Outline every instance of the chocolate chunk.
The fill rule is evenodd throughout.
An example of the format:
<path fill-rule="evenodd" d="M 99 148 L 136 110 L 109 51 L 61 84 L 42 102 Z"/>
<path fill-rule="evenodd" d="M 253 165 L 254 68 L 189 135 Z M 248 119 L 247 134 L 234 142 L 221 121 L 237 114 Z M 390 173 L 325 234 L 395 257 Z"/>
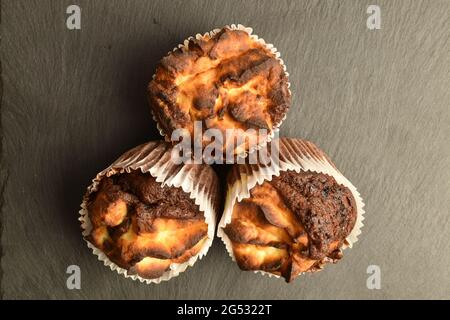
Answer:
<path fill-rule="evenodd" d="M 254 111 L 250 111 L 251 105 L 235 104 L 229 104 L 228 109 L 231 115 L 238 121 L 246 124 L 250 127 L 271 130 L 267 123 L 265 119 L 262 115 L 257 115 L 259 114 L 253 115 Z"/>
<path fill-rule="evenodd" d="M 227 108 L 232 116 L 238 121 L 241 122 L 246 122 L 248 118 L 247 110 L 246 106 L 241 105 L 237 104 L 229 104 L 227 107 Z"/>
<path fill-rule="evenodd" d="M 193 106 L 198 110 L 202 111 L 205 118 L 210 117 L 214 115 L 214 109 L 219 92 L 214 86 L 208 86 L 200 86 L 197 89 L 197 95 L 193 99 Z"/>
<path fill-rule="evenodd" d="M 128 216 L 120 225 L 113 227 L 108 227 L 108 231 L 110 236 L 113 241 L 117 241 L 120 236 L 121 236 L 129 230 L 131 226 L 131 220 Z"/>
<path fill-rule="evenodd" d="M 244 122 L 246 123 L 251 127 L 255 127 L 259 129 L 263 129 L 270 130 L 270 128 L 265 119 L 261 117 L 259 118 L 255 116 L 251 117 L 250 117 Z"/>

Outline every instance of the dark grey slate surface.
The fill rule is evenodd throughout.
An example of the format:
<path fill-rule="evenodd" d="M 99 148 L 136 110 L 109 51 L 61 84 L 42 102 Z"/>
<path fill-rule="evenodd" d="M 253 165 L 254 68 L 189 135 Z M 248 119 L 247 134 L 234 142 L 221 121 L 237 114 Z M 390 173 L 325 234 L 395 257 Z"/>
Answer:
<path fill-rule="evenodd" d="M 450 298 L 450 5 L 450 1 L 278 1 L 145 1 L 6 1 L 1 2 L 2 123 L 3 139 L 2 175 L 6 183 L 3 193 L 2 220 L 1 294 L 5 298 L 265 298 L 288 299 L 323 298 Z M 230 23 L 241 23 L 254 28 L 256 33 L 278 47 L 291 75 L 293 104 L 281 134 L 310 139 L 326 150 L 344 174 L 359 188 L 366 202 L 366 225 L 360 240 L 339 264 L 327 267 L 323 272 L 302 277 L 292 284 L 240 271 L 227 255 L 222 244 L 218 240 L 205 258 L 179 277 L 159 285 L 145 285 L 125 279 L 106 268 L 93 256 L 80 237 L 77 215 L 82 195 L 91 178 L 128 148 L 158 137 L 146 103 L 145 88 L 159 58 L 185 38 Z M 82 30 L 70 31 L 65 27 L 66 8 L 72 2 L 82 7 Z M 379 4 L 382 11 L 382 30 L 370 31 L 366 28 L 366 9 L 369 4 Z M 66 267 L 71 264 L 79 264 L 82 274 L 82 289 L 71 291 L 66 288 Z M 382 274 L 382 290 L 367 290 L 366 267 L 379 264 Z"/>

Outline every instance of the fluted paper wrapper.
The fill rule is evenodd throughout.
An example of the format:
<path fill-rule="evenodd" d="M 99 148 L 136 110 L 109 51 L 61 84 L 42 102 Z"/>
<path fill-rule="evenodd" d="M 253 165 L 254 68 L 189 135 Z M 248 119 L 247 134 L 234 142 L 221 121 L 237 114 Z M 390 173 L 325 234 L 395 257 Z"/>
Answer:
<path fill-rule="evenodd" d="M 159 283 L 170 279 L 185 271 L 187 267 L 192 265 L 206 254 L 211 245 L 214 238 L 218 205 L 219 185 L 217 176 L 211 167 L 201 164 L 175 164 L 171 159 L 171 146 L 165 141 L 153 141 L 136 147 L 126 152 L 106 169 L 98 173 L 89 187 L 81 205 L 80 218 L 83 237 L 89 236 L 92 228 L 87 209 L 87 201 L 90 194 L 96 191 L 102 178 L 111 176 L 115 174 L 140 170 L 144 173 L 150 173 L 160 183 L 164 185 L 182 188 L 184 192 L 188 193 L 204 214 L 206 224 L 208 225 L 207 238 L 204 245 L 197 254 L 184 263 L 174 263 L 170 265 L 170 270 L 166 271 L 161 277 L 153 279 L 147 279 L 134 274 L 128 274 L 127 270 L 120 267 L 111 261 L 102 251 L 86 240 L 88 246 L 104 265 L 131 279 L 148 283 Z"/>
<path fill-rule="evenodd" d="M 222 28 L 218 28 L 203 34 L 198 34 L 189 37 L 176 47 L 172 51 L 179 49 L 188 50 L 189 42 L 194 39 L 200 40 L 207 37 L 212 37 L 219 32 L 224 28 L 228 28 L 232 30 L 239 30 L 247 32 L 253 40 L 258 42 L 270 51 L 275 57 L 277 61 L 281 64 L 287 78 L 289 78 L 289 73 L 286 71 L 287 69 L 284 62 L 281 58 L 281 56 L 277 49 L 273 44 L 267 43 L 264 39 L 259 37 L 253 33 L 253 29 L 249 27 L 246 27 L 241 24 L 230 24 L 232 25 L 227 25 Z M 273 124 L 272 132 L 267 136 L 267 138 L 260 141 L 254 146 L 242 154 L 239 154 L 238 157 L 244 158 L 250 153 L 263 147 L 274 138 L 274 137 L 279 131 L 279 129 L 282 123 L 286 118 L 285 114 L 281 121 Z M 153 110 L 151 110 L 152 118 L 156 122 L 159 133 L 163 136 L 166 141 L 170 141 L 170 138 L 160 125 L 155 116 Z M 290 96 L 291 94 L 290 87 L 290 83 L 288 80 L 287 85 Z M 151 77 L 154 78 L 155 74 Z"/>
<path fill-rule="evenodd" d="M 228 188 L 222 217 L 218 225 L 218 229 L 217 233 L 224 243 L 231 258 L 236 261 L 233 251 L 232 243 L 224 231 L 224 229 L 231 221 L 233 209 L 235 203 L 250 197 L 250 190 L 257 185 L 261 184 L 265 181 L 271 181 L 273 176 L 279 176 L 281 172 L 291 170 L 298 172 L 303 171 L 310 171 L 327 174 L 335 178 L 338 183 L 345 186 L 351 191 L 356 203 L 357 217 L 354 227 L 341 248 L 342 250 L 352 246 L 357 240 L 363 226 L 364 214 L 364 203 L 359 193 L 354 185 L 346 178 L 342 174 L 336 167 L 325 153 L 312 143 L 303 139 L 280 138 L 275 145 L 279 150 L 279 161 L 266 166 L 260 165 L 239 164 L 233 166 L 228 177 Z M 269 276 L 280 277 L 271 273 L 262 271 L 255 271 Z M 325 260 L 316 268 L 320 270 L 329 261 Z"/>

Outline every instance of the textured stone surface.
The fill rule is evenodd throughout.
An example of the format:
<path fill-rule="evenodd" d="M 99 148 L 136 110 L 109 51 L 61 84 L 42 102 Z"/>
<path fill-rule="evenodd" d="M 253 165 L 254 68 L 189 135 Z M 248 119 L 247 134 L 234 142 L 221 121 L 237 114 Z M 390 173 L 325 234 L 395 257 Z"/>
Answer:
<path fill-rule="evenodd" d="M 270 1 L 19 1 L 1 1 L 2 124 L 3 142 L 1 173 L 4 184 L 1 220 L 2 224 L 1 293 L 4 298 L 268 298 L 291 299 L 316 298 L 450 298 L 450 145 L 450 1 L 281 1 L 275 5 Z M 230 23 L 240 23 L 253 27 L 255 32 L 279 49 L 290 73 L 293 105 L 282 128 L 281 134 L 309 139 L 325 150 L 344 174 L 358 187 L 366 202 L 366 221 L 360 240 L 337 265 L 328 266 L 323 272 L 302 277 L 288 286 L 284 281 L 240 271 L 227 255 L 218 238 L 206 257 L 177 278 L 159 285 L 145 285 L 126 279 L 104 267 L 91 253 L 81 238 L 77 217 L 82 194 L 92 178 L 125 150 L 158 136 L 146 102 L 145 89 L 159 58 L 188 36 Z M 82 7 L 82 30 L 69 32 L 65 24 L 67 6 L 74 2 Z M 371 31 L 366 28 L 367 6 L 376 3 L 382 7 L 382 30 Z M 80 265 L 82 290 L 66 290 L 66 267 L 72 264 Z M 382 273 L 382 290 L 366 289 L 367 265 L 379 265 Z"/>

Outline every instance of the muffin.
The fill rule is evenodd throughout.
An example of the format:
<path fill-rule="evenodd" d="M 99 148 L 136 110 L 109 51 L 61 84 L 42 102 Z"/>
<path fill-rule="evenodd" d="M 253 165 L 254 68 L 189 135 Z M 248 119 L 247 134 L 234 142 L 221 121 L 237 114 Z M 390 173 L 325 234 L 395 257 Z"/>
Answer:
<path fill-rule="evenodd" d="M 88 243 L 106 264 L 127 276 L 149 282 L 157 282 L 167 280 L 183 271 L 206 253 L 212 242 L 215 225 L 215 211 L 217 206 L 218 180 L 212 169 L 206 165 L 176 165 L 171 162 L 171 146 L 165 142 L 150 142 L 127 152 L 108 168 L 99 174 L 85 196 L 82 206 L 83 235 Z"/>
<path fill-rule="evenodd" d="M 251 34 L 251 29 L 240 26 L 231 26 L 189 39 L 183 45 L 171 52 L 159 62 L 154 76 L 148 87 L 148 96 L 153 115 L 166 139 L 171 141 L 174 130 L 182 129 L 191 136 L 192 142 L 195 134 L 202 134 L 201 143 L 204 148 L 212 140 L 201 133 L 208 129 L 215 129 L 223 135 L 222 154 L 245 155 L 257 145 L 263 145 L 271 138 L 286 115 L 290 105 L 291 98 L 287 74 L 276 50 L 262 40 Z"/>
<path fill-rule="evenodd" d="M 363 203 L 356 189 L 336 168 L 326 155 L 312 143 L 298 139 L 280 138 L 279 143 L 279 165 L 271 167 L 253 166 L 245 164 L 234 166 L 230 172 L 228 192 L 224 213 L 219 226 L 218 234 L 224 242 L 230 254 L 242 270 L 259 271 L 283 277 L 288 283 L 303 273 L 321 270 L 326 263 L 336 262 L 342 258 L 342 250 L 356 241 L 362 225 Z"/>

